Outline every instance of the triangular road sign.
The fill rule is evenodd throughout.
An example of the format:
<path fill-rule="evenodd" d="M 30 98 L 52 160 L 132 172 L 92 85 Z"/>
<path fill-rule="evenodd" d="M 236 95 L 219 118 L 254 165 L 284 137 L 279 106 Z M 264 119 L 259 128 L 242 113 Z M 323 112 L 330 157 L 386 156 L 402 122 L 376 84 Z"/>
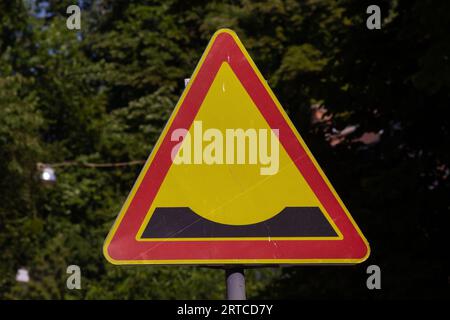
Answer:
<path fill-rule="evenodd" d="M 206 264 L 210 265 L 233 264 L 325 264 L 360 263 L 368 257 L 370 251 L 368 243 L 308 149 L 235 33 L 225 28 L 215 33 L 193 74 L 172 115 L 137 180 L 104 244 L 104 255 L 113 264 Z"/>

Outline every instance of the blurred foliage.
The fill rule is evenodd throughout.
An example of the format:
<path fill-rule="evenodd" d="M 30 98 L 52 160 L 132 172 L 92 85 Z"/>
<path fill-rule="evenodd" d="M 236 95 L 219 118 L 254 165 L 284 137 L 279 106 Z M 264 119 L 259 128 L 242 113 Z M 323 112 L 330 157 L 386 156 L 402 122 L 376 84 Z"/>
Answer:
<path fill-rule="evenodd" d="M 450 99 L 449 32 L 449 2 L 433 0 L 376 1 L 382 7 L 383 23 L 381 30 L 369 31 L 365 25 L 367 1 L 345 0 L 268 0 L 188 1 L 172 0 L 126 1 L 98 0 L 82 1 L 82 31 L 71 31 L 66 28 L 66 9 L 73 1 L 4 1 L 0 6 L 0 299 L 161 299 L 190 298 L 221 299 L 224 293 L 224 272 L 216 269 L 188 267 L 122 267 L 109 265 L 102 255 L 102 243 L 140 170 L 139 166 L 112 168 L 58 167 L 56 185 L 46 186 L 40 183 L 36 164 L 65 161 L 116 162 L 146 159 L 183 89 L 183 79 L 189 77 L 214 31 L 221 27 L 229 27 L 236 31 L 370 242 L 373 254 L 365 264 L 349 267 L 300 267 L 253 269 L 246 271 L 249 298 L 419 298 L 448 297 L 449 255 L 444 226 L 449 213 L 449 119 L 446 113 Z M 348 125 L 358 125 L 358 129 L 347 139 L 333 149 L 324 138 L 333 129 L 342 129 Z M 378 264 L 382 271 L 382 290 L 373 292 L 366 289 L 366 266 Z M 66 266 L 78 264 L 82 271 L 82 290 L 66 290 Z M 332 123 L 311 124 L 311 104 L 325 104 Z M 382 132 L 380 143 L 368 146 L 353 141 L 364 132 Z M 22 267 L 29 270 L 31 280 L 27 283 L 15 282 L 16 271 Z"/>

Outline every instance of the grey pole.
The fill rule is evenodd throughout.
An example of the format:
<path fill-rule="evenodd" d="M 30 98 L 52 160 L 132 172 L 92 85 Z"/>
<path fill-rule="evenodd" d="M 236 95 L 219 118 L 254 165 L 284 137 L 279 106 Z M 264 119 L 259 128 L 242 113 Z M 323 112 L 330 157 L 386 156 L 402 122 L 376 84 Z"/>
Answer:
<path fill-rule="evenodd" d="M 245 282 L 244 269 L 242 268 L 226 268 L 225 271 L 226 280 L 227 294 L 227 300 L 246 300 L 245 286 Z"/>

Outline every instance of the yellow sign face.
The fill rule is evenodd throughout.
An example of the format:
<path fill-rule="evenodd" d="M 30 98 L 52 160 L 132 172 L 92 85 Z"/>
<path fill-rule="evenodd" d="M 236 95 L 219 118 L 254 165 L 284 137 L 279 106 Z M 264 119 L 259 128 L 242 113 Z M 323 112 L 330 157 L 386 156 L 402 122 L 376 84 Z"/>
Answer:
<path fill-rule="evenodd" d="M 272 263 L 353 263 L 362 261 L 368 256 L 369 246 L 335 192 L 235 34 L 229 30 L 219 30 L 212 39 L 156 146 L 145 166 L 105 244 L 105 255 L 112 263 L 153 263 L 202 264 L 245 263 L 249 264 Z"/>
<path fill-rule="evenodd" d="M 277 172 L 272 175 L 264 175 L 260 174 L 261 164 L 235 164 L 180 164 L 171 166 L 146 218 L 150 219 L 154 209 L 158 207 L 189 207 L 199 215 L 209 220 L 220 223 L 234 225 L 242 225 L 251 224 L 267 220 L 282 211 L 287 206 L 321 206 L 319 201 L 281 145 L 279 151 L 279 165 L 271 164 Z M 222 136 L 226 138 L 226 130 L 231 128 L 252 129 L 264 129 L 270 133 L 271 129 L 232 70 L 228 63 L 224 62 L 220 68 L 206 96 L 194 121 L 202 125 L 202 133 L 198 130 L 194 134 L 194 124 L 189 129 L 191 140 L 187 145 L 185 140 L 177 155 L 187 146 L 193 155 L 194 144 L 192 140 L 209 129 L 221 130 Z M 214 142 L 202 142 L 205 146 L 209 145 Z M 246 150 L 248 151 L 249 138 L 247 140 Z M 267 148 L 270 154 L 270 146 L 267 142 Z M 224 159 L 227 150 L 222 153 Z M 201 135 L 198 139 L 204 139 Z"/>

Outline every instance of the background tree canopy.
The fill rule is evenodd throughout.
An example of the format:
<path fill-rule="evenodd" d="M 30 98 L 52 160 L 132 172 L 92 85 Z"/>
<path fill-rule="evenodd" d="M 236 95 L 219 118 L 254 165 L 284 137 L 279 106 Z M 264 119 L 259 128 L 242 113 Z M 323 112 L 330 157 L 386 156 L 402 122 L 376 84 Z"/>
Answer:
<path fill-rule="evenodd" d="M 129 1 L 98 0 L 80 1 L 82 27 L 80 31 L 66 29 L 66 8 L 74 1 L 2 0 L 0 7 L 0 299 L 91 299 L 222 298 L 224 290 L 223 271 L 191 267 L 119 267 L 108 264 L 102 255 L 102 243 L 140 170 L 140 165 L 115 168 L 91 168 L 83 166 L 56 167 L 57 183 L 50 187 L 41 184 L 37 163 L 55 163 L 67 161 L 110 163 L 146 159 L 184 87 L 183 79 L 189 77 L 213 33 L 220 27 L 228 27 L 236 31 L 371 244 L 372 254 L 363 265 L 340 267 L 304 267 L 253 269 L 246 273 L 249 298 L 426 298 L 449 297 L 448 215 L 450 210 L 449 127 L 450 77 L 449 2 L 433 0 L 376 1 L 381 8 L 383 21 L 381 30 L 368 30 L 366 8 L 371 2 L 352 0 L 285 0 L 183 1 L 179 0 Z M 366 267 L 371 264 L 380 265 L 382 272 L 382 290 L 369 291 L 366 287 Z M 82 290 L 66 290 L 66 267 L 71 264 L 80 265 L 82 272 Z M 31 276 L 28 283 L 16 282 L 18 268 L 26 268 Z M 372 144 L 362 139 L 364 135 L 377 136 Z M 310 118 L 320 110 L 325 113 L 315 122 Z"/>

